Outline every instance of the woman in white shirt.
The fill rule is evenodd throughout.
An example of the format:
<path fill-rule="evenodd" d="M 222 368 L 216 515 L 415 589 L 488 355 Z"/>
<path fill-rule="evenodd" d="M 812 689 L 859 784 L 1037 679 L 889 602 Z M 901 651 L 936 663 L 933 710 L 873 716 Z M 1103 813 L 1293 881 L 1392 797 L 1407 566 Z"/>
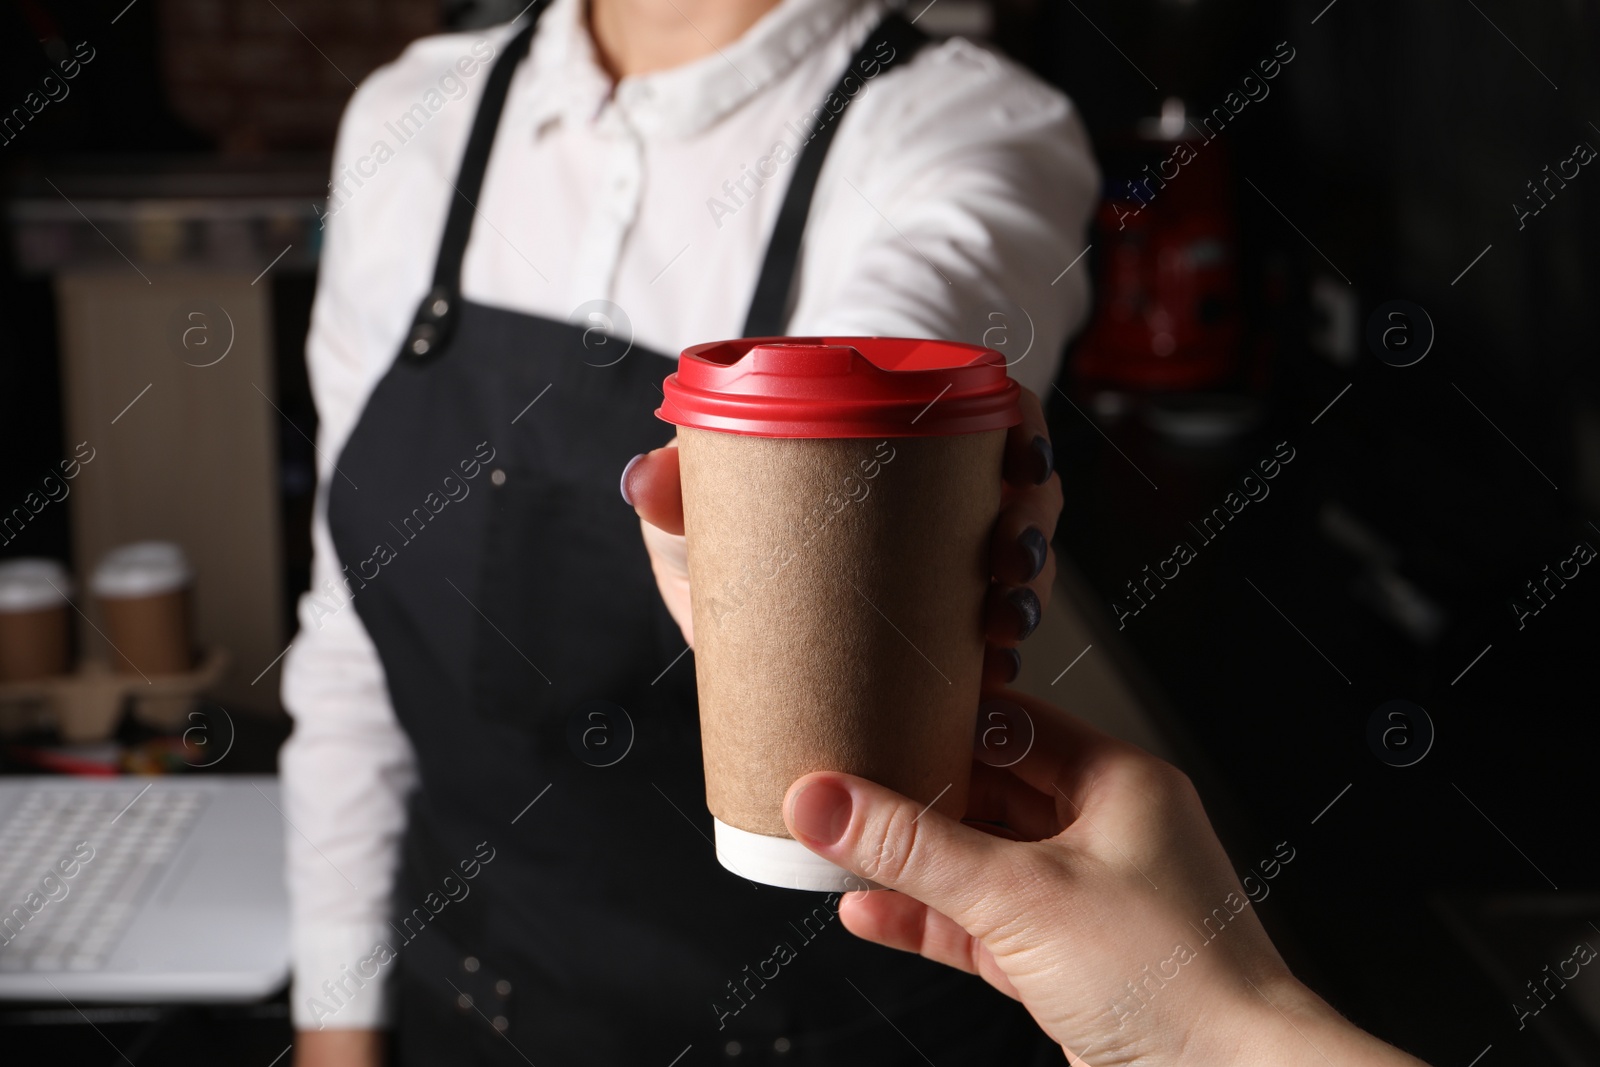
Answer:
<path fill-rule="evenodd" d="M 308 357 L 321 423 L 314 579 L 285 668 L 284 699 L 296 722 L 282 761 L 288 815 L 298 1063 L 379 1063 L 388 1026 L 398 1063 L 919 1062 L 935 1046 L 941 1063 L 1024 1062 L 1047 1051 L 1020 1010 L 968 978 L 852 940 L 836 923 L 836 902 L 746 884 L 719 868 L 706 841 L 690 657 L 652 581 L 636 520 L 615 494 L 627 458 L 661 445 L 671 430 L 652 416 L 671 355 L 691 343 L 744 334 L 910 335 L 981 341 L 1006 352 L 1023 384 L 1046 389 L 1064 338 L 1085 314 L 1084 272 L 1072 270 L 1099 180 L 1071 104 L 1015 67 L 959 40 L 932 44 L 878 0 L 538 0 L 518 22 L 486 33 L 424 39 L 358 89 L 340 128 Z M 1058 492 L 1036 403 L 1007 453 L 1022 512 L 1043 514 L 997 548 L 990 677 L 1006 681 L 1043 605 Z M 630 745 L 616 763 L 568 740 L 597 711 L 628 728 Z M 774 943 L 791 948 L 774 971 Z"/>

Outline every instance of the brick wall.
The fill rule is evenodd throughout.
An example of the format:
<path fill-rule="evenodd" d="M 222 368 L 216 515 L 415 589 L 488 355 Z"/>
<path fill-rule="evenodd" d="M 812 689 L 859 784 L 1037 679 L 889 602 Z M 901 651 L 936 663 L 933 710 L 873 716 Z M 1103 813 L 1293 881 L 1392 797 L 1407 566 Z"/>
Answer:
<path fill-rule="evenodd" d="M 332 145 L 340 113 L 354 86 L 369 72 L 395 57 L 411 40 L 439 30 L 439 0 L 159 0 L 163 77 L 173 110 L 196 128 L 215 137 L 222 151 L 235 154 L 280 150 L 328 149 Z"/>

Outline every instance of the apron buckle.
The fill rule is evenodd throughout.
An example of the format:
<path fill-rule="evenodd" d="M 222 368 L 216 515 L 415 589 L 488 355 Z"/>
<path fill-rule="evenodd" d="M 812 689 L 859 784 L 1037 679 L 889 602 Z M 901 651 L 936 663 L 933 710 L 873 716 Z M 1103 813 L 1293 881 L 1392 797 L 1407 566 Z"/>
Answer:
<path fill-rule="evenodd" d="M 413 359 L 421 360 L 433 355 L 448 342 L 456 320 L 458 297 L 454 292 L 443 286 L 435 286 L 421 301 L 404 346 L 404 352 Z"/>

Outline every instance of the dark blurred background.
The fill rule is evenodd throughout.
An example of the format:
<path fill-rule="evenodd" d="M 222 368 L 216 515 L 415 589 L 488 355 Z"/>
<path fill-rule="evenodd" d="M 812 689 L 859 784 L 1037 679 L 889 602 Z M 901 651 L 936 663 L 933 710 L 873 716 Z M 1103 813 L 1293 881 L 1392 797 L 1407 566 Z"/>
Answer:
<path fill-rule="evenodd" d="M 1293 966 L 1349 1017 L 1434 1064 L 1600 1065 L 1600 976 L 1531 988 L 1581 940 L 1600 947 L 1600 889 L 1595 858 L 1597 568 L 1584 564 L 1600 546 L 1600 374 L 1594 330 L 1600 247 L 1600 5 L 1240 0 L 911 0 L 920 26 L 986 38 L 1074 97 L 1097 146 L 1106 196 L 1088 255 L 1068 269 L 1093 271 L 1097 308 L 1048 399 L 1068 503 L 1056 545 L 1070 563 L 1064 583 L 1092 634 L 1169 748 L 1197 780 L 1241 874 L 1293 848 L 1258 908 Z M 0 546 L 0 558 L 46 555 L 81 573 L 111 543 L 167 534 L 174 513 L 205 536 L 186 546 L 212 580 L 196 605 L 201 638 L 229 647 L 231 664 L 211 695 L 243 713 L 237 769 L 270 769 L 283 725 L 274 659 L 292 635 L 292 600 L 307 586 L 315 424 L 302 358 L 331 140 L 351 85 L 421 34 L 509 18 L 522 4 L 287 0 L 0 0 L 0 107 L 44 105 L 0 113 L 7 221 L 0 271 L 0 502 L 22 498 L 83 439 L 108 458 L 86 469 L 75 505 L 47 507 Z M 268 1062 L 287 1039 L 282 1001 L 249 1009 L 137 1009 L 99 1022 L 138 1063 Z M 238 347 L 198 416 L 165 430 L 138 422 L 141 379 L 121 355 L 155 346 L 198 364 L 182 333 L 195 320 Z M 77 1016 L 36 1006 L 0 1010 L 0 1022 L 95 1062 L 113 1051 Z M 172 469 L 118 465 L 113 441 L 180 433 L 188 445 Z M 10 746 L 6 766 L 36 770 L 49 733 Z M 59 100 L 40 89 L 67 59 L 81 64 Z M 125 721 L 115 736 L 127 752 L 160 731 Z M 164 514 L 146 530 L 125 515 Z M 163 272 L 159 293 L 139 267 Z"/>

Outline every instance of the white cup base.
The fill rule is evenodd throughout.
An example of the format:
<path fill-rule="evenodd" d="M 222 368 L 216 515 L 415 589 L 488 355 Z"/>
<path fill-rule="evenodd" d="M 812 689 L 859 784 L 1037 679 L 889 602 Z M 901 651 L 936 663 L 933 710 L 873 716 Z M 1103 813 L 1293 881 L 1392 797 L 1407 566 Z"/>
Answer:
<path fill-rule="evenodd" d="M 812 852 L 798 841 L 748 832 L 714 818 L 714 833 L 717 858 L 726 869 L 748 880 L 780 888 L 825 892 L 841 892 L 882 887 L 828 861 Z"/>

